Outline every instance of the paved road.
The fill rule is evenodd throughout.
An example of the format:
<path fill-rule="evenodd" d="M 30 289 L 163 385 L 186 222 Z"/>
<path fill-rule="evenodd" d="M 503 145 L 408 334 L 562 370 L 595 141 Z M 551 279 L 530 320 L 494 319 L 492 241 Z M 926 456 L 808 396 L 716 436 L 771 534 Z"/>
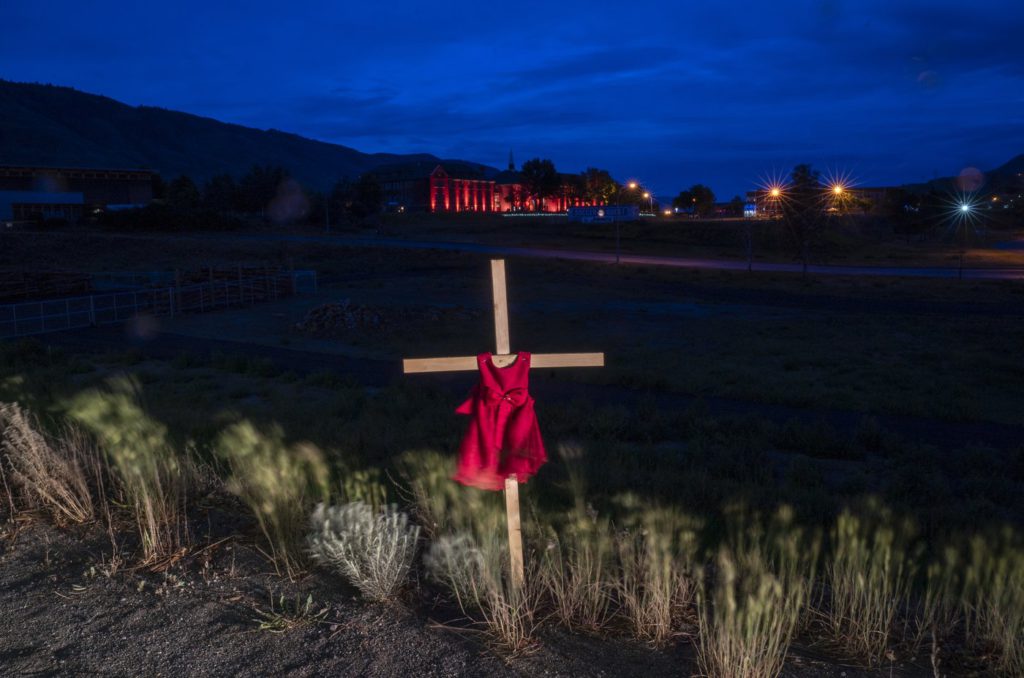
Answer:
<path fill-rule="evenodd" d="M 490 245 L 470 242 L 415 240 L 381 237 L 328 236 L 276 234 L 233 234 L 229 236 L 207 236 L 255 240 L 329 244 L 358 247 L 371 247 L 468 252 L 492 255 L 560 259 L 612 263 L 617 260 L 614 253 L 579 250 Z M 819 275 L 901 277 L 932 278 L 957 278 L 961 274 L 956 267 L 921 267 L 826 265 L 810 265 L 807 273 Z M 747 271 L 747 262 L 721 259 L 628 254 L 621 254 L 620 263 L 695 269 Z M 1024 267 L 1003 267 L 999 268 L 968 268 L 963 270 L 963 278 L 993 280 L 1024 279 Z M 798 263 L 755 262 L 751 270 L 763 272 L 803 273 L 803 266 Z"/>

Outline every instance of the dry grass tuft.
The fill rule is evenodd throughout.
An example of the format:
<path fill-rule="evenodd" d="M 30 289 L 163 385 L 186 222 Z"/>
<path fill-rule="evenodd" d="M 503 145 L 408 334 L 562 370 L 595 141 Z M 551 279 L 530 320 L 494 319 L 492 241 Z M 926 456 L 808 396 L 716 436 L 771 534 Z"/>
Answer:
<path fill-rule="evenodd" d="M 871 666 L 879 665 L 884 658 L 896 631 L 901 612 L 907 608 L 917 560 L 913 546 L 914 528 L 908 521 L 897 518 L 886 508 L 872 503 L 861 517 L 846 510 L 839 516 L 831 534 L 832 554 L 826 568 L 826 585 L 828 605 L 824 611 L 830 632 L 845 650 L 861 658 Z"/>
<path fill-rule="evenodd" d="M 98 472 L 99 453 L 82 432 L 74 427 L 66 427 L 58 437 L 46 435 L 33 415 L 16 404 L 0 403 L 0 446 L 13 488 L 8 490 L 10 507 L 14 507 L 13 490 L 18 491 L 20 497 L 30 505 L 43 508 L 57 524 L 90 522 L 95 516 L 96 508 L 90 488 L 90 478 Z"/>
<path fill-rule="evenodd" d="M 116 492 L 131 511 L 137 526 L 145 562 L 153 563 L 179 556 L 191 544 L 185 508 L 186 498 L 194 476 L 194 467 L 188 455 L 178 456 L 168 440 L 166 427 L 147 416 L 141 405 L 140 391 L 136 383 L 126 378 L 111 380 L 110 389 L 90 391 L 77 396 L 72 403 L 70 414 L 96 437 L 108 461 Z"/>
<path fill-rule="evenodd" d="M 637 638 L 658 645 L 666 643 L 688 618 L 692 617 L 697 587 L 697 551 L 700 522 L 690 516 L 671 509 L 658 508 L 645 510 L 636 526 L 619 534 L 616 541 L 620 568 L 616 589 L 621 614 L 628 622 Z"/>
<path fill-rule="evenodd" d="M 508 552 L 501 535 L 489 537 L 482 545 L 466 534 L 454 536 L 446 535 L 434 540 L 425 560 L 428 570 L 434 579 L 448 587 L 454 594 L 457 602 L 464 613 L 481 625 L 500 650 L 513 656 L 527 650 L 535 643 L 540 597 L 533 573 L 528 569 L 523 589 L 512 588 L 507 572 Z"/>
<path fill-rule="evenodd" d="M 557 619 L 567 628 L 594 633 L 599 632 L 607 626 L 613 615 L 612 603 L 616 586 L 615 553 L 615 540 L 609 521 L 595 519 L 564 527 L 561 536 L 553 533 L 543 556 L 538 574 L 540 583 Z"/>

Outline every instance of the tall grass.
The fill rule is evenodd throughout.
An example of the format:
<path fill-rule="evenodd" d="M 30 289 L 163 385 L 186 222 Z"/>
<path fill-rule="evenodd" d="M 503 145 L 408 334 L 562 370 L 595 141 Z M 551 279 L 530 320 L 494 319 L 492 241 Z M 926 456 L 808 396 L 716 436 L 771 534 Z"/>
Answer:
<path fill-rule="evenodd" d="M 71 404 L 70 415 L 95 435 L 108 461 L 116 481 L 116 490 L 132 512 L 139 534 L 144 561 L 151 562 L 180 554 L 191 543 L 185 510 L 186 495 L 193 477 L 193 464 L 187 456 L 179 456 L 168 441 L 166 428 L 145 414 L 137 384 L 126 378 L 111 380 L 109 389 L 89 391 L 78 395 Z"/>
<path fill-rule="evenodd" d="M 538 575 L 539 581 L 557 619 L 567 628 L 594 633 L 602 630 L 610 621 L 614 611 L 612 604 L 616 586 L 616 545 L 612 527 L 608 519 L 586 518 L 562 528 L 560 535 L 552 531 L 540 562 Z"/>
<path fill-rule="evenodd" d="M 747 516 L 740 521 L 733 515 L 729 538 L 719 549 L 713 568 L 701 581 L 698 596 L 699 619 L 698 662 L 703 672 L 717 678 L 771 678 L 781 673 L 788 649 L 810 599 L 812 575 L 816 563 L 820 540 L 816 534 L 807 532 L 795 526 L 792 512 L 784 507 L 773 517 L 766 530 L 757 516 Z"/>
<path fill-rule="evenodd" d="M 993 535 L 977 535 L 970 539 L 964 572 L 963 607 L 967 639 L 976 648 L 995 651 L 995 667 L 1005 675 L 1024 676 L 1024 545 L 1009 527 Z"/>
<path fill-rule="evenodd" d="M 419 527 L 409 524 L 407 516 L 392 505 L 376 510 L 362 501 L 336 506 L 318 505 L 310 520 L 309 550 L 314 559 L 336 569 L 352 583 L 368 600 L 383 601 L 392 598 L 407 579 L 416 550 Z"/>
<path fill-rule="evenodd" d="M 621 614 L 628 622 L 637 638 L 658 645 L 666 643 L 679 628 L 680 624 L 692 611 L 697 589 L 697 549 L 700 524 L 696 519 L 675 510 L 666 508 L 653 508 L 644 510 L 635 525 L 619 534 L 617 542 L 619 573 L 616 589 Z"/>
<path fill-rule="evenodd" d="M 99 454 L 91 442 L 75 427 L 67 427 L 57 436 L 45 434 L 35 417 L 17 404 L 0 403 L 0 451 L 9 470 L 10 480 L 20 497 L 31 505 L 42 507 L 56 523 L 83 523 L 94 519 L 95 507 L 90 480 L 98 473 Z"/>
<path fill-rule="evenodd" d="M 826 568 L 826 587 L 828 604 L 824 612 L 833 637 L 846 650 L 874 666 L 882 662 L 891 643 L 902 613 L 908 606 L 911 585 L 916 569 L 913 525 L 906 519 L 897 518 L 892 512 L 876 503 L 871 503 L 860 517 L 847 509 L 839 516 L 831 532 L 832 554 Z"/>
<path fill-rule="evenodd" d="M 528 563 L 524 585 L 518 589 L 511 585 L 508 569 L 508 551 L 503 534 L 491 535 L 479 542 L 468 534 L 444 535 L 434 540 L 424 562 L 433 579 L 451 589 L 462 612 L 481 626 L 496 645 L 505 653 L 512 655 L 522 652 L 535 642 L 540 598 L 534 570 Z"/>
<path fill-rule="evenodd" d="M 445 455 L 433 450 L 418 450 L 404 453 L 399 460 L 398 465 L 406 497 L 413 504 L 417 520 L 428 536 L 435 537 L 445 534 L 466 533 L 482 542 L 490 535 L 504 535 L 507 529 L 503 493 L 486 491 L 464 486 L 452 481 L 455 459 L 450 455 Z M 524 514 L 530 509 L 524 495 L 522 507 Z M 522 524 L 527 525 L 528 521 L 524 519 Z"/>
<path fill-rule="evenodd" d="M 221 434 L 216 443 L 216 453 L 229 467 L 228 490 L 240 498 L 252 511 L 266 540 L 268 555 L 278 573 L 293 577 L 305 568 L 306 560 L 304 544 L 307 517 L 315 502 L 326 502 L 329 496 L 329 471 L 319 450 L 307 442 L 288 447 L 280 427 L 273 427 L 266 434 L 260 431 L 247 420 L 231 426 Z"/>
<path fill-rule="evenodd" d="M 963 570 L 964 565 L 960 550 L 952 546 L 946 546 L 926 565 L 924 590 L 919 599 L 916 617 L 917 629 L 914 639 L 914 644 L 919 647 L 926 636 L 930 636 L 933 642 L 950 637 L 962 619 Z"/>

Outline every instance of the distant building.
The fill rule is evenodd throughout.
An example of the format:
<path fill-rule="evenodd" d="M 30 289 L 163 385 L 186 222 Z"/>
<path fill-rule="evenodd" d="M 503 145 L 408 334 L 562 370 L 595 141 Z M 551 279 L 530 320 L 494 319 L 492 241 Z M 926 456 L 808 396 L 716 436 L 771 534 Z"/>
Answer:
<path fill-rule="evenodd" d="M 83 216 L 84 206 L 84 198 L 82 193 L 52 193 L 33 191 L 0 191 L 0 223 L 7 225 L 28 222 L 34 223 L 42 219 L 63 219 L 69 222 L 76 222 Z"/>
<path fill-rule="evenodd" d="M 142 169 L 126 170 L 16 166 L 0 166 L 0 222 L 33 222 L 41 219 L 60 218 L 73 222 L 78 220 L 88 211 L 116 206 L 143 206 L 152 201 L 154 185 L 158 172 Z"/>
<path fill-rule="evenodd" d="M 422 211 L 435 213 L 540 211 L 552 213 L 563 213 L 571 206 L 584 204 L 583 200 L 576 196 L 575 175 L 563 175 L 560 189 L 555 195 L 545 199 L 539 207 L 530 196 L 523 183 L 521 175 L 511 165 L 508 170 L 496 173 L 481 166 L 462 162 L 452 161 L 439 164 L 432 162 L 417 162 L 383 166 L 373 171 L 384 192 L 386 205 L 390 211 Z"/>

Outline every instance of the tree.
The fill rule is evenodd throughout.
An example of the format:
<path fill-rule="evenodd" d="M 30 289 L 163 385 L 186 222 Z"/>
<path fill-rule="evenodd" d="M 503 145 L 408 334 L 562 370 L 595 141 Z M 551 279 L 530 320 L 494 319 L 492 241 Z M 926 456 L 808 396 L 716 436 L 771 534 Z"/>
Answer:
<path fill-rule="evenodd" d="M 202 202 L 203 209 L 222 216 L 234 212 L 238 205 L 238 187 L 233 177 L 228 174 L 221 174 L 213 177 L 204 184 Z"/>
<path fill-rule="evenodd" d="M 680 210 L 688 211 L 694 209 L 696 200 L 692 192 L 688 190 L 683 190 L 672 200 L 673 207 L 674 207 Z"/>
<path fill-rule="evenodd" d="M 819 173 L 808 164 L 798 164 L 792 171 L 786 193 L 786 199 L 782 203 L 783 220 L 796 248 L 806 275 L 812 246 L 820 233 L 822 221 L 822 186 Z"/>
<path fill-rule="evenodd" d="M 694 208 L 697 215 L 703 218 L 707 217 L 713 214 L 715 202 L 715 196 L 712 190 L 707 186 L 700 184 L 696 184 L 688 190 L 692 195 Z"/>
<path fill-rule="evenodd" d="M 729 204 L 729 216 L 736 217 L 742 217 L 744 213 L 744 202 L 739 195 L 733 197 Z"/>
<path fill-rule="evenodd" d="M 289 176 L 287 171 L 280 166 L 262 165 L 254 165 L 247 174 L 243 176 L 239 183 L 239 205 L 243 211 L 252 214 L 258 214 L 262 216 L 270 203 L 276 196 L 281 185 Z"/>
<path fill-rule="evenodd" d="M 524 163 L 520 172 L 524 187 L 534 202 L 534 210 L 541 210 L 545 199 L 558 193 L 561 186 L 561 180 L 552 161 L 548 159 L 534 158 Z"/>
<path fill-rule="evenodd" d="M 166 193 L 166 201 L 168 205 L 177 211 L 184 213 L 193 213 L 197 211 L 200 205 L 200 193 L 196 185 L 192 179 L 185 175 L 180 175 L 169 184 Z"/>
<path fill-rule="evenodd" d="M 352 182 L 346 177 L 336 181 L 326 197 L 329 221 L 334 223 L 348 214 L 352 202 L 353 188 Z"/>
<path fill-rule="evenodd" d="M 618 185 L 607 170 L 595 168 L 588 168 L 581 173 L 582 191 L 582 196 L 588 202 L 595 204 L 608 204 L 613 201 L 619 190 Z"/>
<path fill-rule="evenodd" d="M 352 187 L 352 198 L 349 210 L 352 216 L 358 219 L 365 219 L 381 212 L 384 202 L 384 193 L 382 188 L 374 175 L 370 173 L 363 173 Z"/>

